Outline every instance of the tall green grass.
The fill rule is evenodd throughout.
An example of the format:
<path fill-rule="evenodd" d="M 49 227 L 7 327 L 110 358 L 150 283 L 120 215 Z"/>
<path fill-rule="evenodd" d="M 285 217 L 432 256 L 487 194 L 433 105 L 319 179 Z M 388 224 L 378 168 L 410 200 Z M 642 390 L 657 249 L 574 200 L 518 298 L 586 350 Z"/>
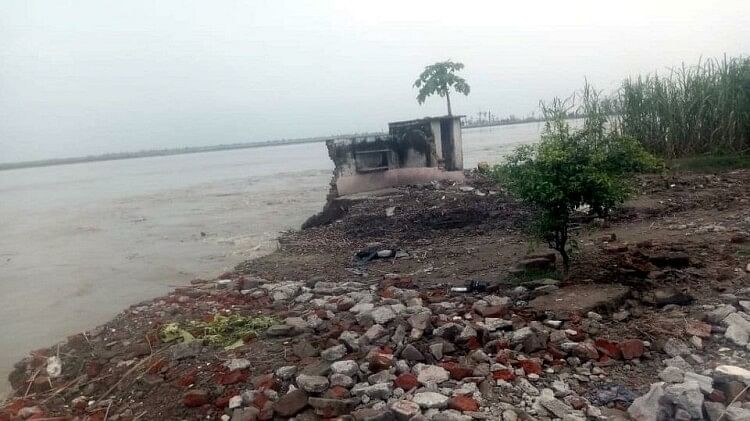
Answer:
<path fill-rule="evenodd" d="M 709 59 L 692 66 L 684 65 L 670 70 L 665 74 L 655 74 L 626 79 L 612 99 L 612 114 L 614 118 L 614 128 L 624 135 L 637 139 L 651 152 L 666 158 L 674 158 L 701 154 L 734 153 L 750 153 L 750 58 L 725 58 Z"/>

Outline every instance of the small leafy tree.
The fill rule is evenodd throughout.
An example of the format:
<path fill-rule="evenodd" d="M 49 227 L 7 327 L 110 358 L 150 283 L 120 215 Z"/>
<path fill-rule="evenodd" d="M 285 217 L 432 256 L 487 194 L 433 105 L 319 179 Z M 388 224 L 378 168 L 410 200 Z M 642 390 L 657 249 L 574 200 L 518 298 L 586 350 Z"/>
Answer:
<path fill-rule="evenodd" d="M 427 97 L 436 94 L 447 99 L 447 103 L 448 115 L 452 115 L 450 96 L 450 90 L 452 89 L 467 96 L 470 92 L 470 87 L 464 79 L 454 73 L 464 68 L 462 63 L 448 60 L 427 66 L 414 83 L 414 87 L 420 89 L 417 98 L 420 105 L 424 103 Z"/>
<path fill-rule="evenodd" d="M 658 162 L 634 139 L 622 136 L 606 128 L 605 119 L 598 110 L 587 115 L 582 129 L 572 129 L 566 119 L 569 109 L 567 102 L 557 99 L 549 106 L 541 104 L 547 121 L 539 144 L 520 146 L 507 159 L 507 163 L 494 167 L 494 176 L 516 196 L 537 208 L 536 234 L 548 242 L 549 246 L 561 254 L 565 271 L 569 270 L 570 260 L 568 251 L 570 218 L 573 211 L 585 205 L 590 206 L 591 211 L 603 216 L 614 206 L 623 202 L 631 192 L 629 179 L 633 174 L 655 168 Z"/>

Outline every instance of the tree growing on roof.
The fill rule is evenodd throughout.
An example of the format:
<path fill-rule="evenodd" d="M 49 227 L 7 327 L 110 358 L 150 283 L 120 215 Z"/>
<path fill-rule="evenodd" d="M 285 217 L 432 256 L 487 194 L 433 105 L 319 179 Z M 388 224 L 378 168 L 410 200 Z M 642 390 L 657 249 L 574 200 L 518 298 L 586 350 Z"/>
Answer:
<path fill-rule="evenodd" d="M 448 115 L 452 115 L 450 96 L 450 90 L 467 95 L 470 93 L 470 87 L 466 81 L 455 73 L 465 67 L 462 63 L 448 60 L 427 66 L 414 83 L 414 86 L 420 90 L 416 98 L 420 105 L 424 103 L 427 97 L 437 94 L 441 97 L 446 97 L 447 103 Z"/>

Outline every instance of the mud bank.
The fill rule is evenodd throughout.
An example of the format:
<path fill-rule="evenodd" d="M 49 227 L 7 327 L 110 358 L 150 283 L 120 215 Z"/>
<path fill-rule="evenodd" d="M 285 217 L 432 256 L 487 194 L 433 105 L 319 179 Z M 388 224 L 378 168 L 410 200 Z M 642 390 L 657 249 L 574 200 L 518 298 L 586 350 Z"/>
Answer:
<path fill-rule="evenodd" d="M 524 232 L 532 213 L 481 177 L 472 177 L 468 186 L 437 184 L 401 188 L 352 203 L 344 216 L 331 224 L 282 235 L 277 252 L 239 265 L 213 280 L 195 280 L 165 296 L 131 306 L 107 324 L 36 352 L 17 364 L 10 379 L 16 391 L 0 414 L 0 419 L 252 419 L 459 420 L 482 419 L 601 419 L 646 413 L 701 419 L 724 409 L 738 420 L 745 412 L 744 373 L 737 366 L 746 366 L 750 311 L 750 234 L 750 173 L 743 171 L 714 175 L 690 174 L 642 177 L 640 195 L 605 221 L 579 217 L 578 238 L 581 248 L 568 277 L 561 282 L 554 258 L 534 256 Z M 474 281 L 481 291 L 455 294 L 449 287 Z"/>

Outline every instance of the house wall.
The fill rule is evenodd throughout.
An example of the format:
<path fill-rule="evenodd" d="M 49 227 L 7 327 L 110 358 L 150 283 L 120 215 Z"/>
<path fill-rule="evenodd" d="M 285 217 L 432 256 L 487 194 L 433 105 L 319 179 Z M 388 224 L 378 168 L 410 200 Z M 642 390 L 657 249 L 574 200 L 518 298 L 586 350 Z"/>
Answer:
<path fill-rule="evenodd" d="M 463 170 L 463 159 L 462 136 L 460 116 L 456 118 L 454 118 L 453 125 L 453 139 L 454 143 L 453 154 L 453 160 L 456 170 Z"/>
<path fill-rule="evenodd" d="M 448 179 L 456 181 L 464 181 L 463 171 L 446 171 L 438 166 L 443 154 L 441 144 L 440 119 L 424 119 L 389 124 L 389 135 L 380 136 L 330 140 L 326 142 L 329 154 L 335 165 L 333 185 L 338 196 L 392 187 L 397 185 L 426 183 L 435 180 Z M 462 157 L 460 133 L 460 119 L 455 118 L 453 137 L 459 139 L 454 148 L 454 159 L 462 165 Z"/>

